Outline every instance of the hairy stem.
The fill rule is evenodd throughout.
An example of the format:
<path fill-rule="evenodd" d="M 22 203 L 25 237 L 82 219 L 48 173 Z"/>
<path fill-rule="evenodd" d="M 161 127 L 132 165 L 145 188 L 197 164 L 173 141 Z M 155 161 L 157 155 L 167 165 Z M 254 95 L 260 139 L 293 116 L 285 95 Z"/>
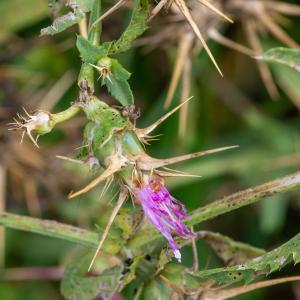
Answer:
<path fill-rule="evenodd" d="M 73 242 L 86 246 L 91 247 L 97 247 L 98 236 L 96 232 L 93 232 L 73 226 L 60 223 L 55 221 L 47 220 L 38 220 L 40 219 L 30 217 L 17 215 L 9 213 L 0 213 L 0 224 L 1 224 L 7 227 L 22 230 L 40 234 Z"/>
<path fill-rule="evenodd" d="M 193 225 L 216 217 L 220 215 L 231 211 L 250 204 L 257 202 L 262 199 L 278 194 L 280 194 L 298 189 L 300 188 L 300 172 L 297 172 L 290 175 L 265 183 L 261 185 L 238 192 L 211 203 L 192 212 L 189 216 L 188 224 Z"/>

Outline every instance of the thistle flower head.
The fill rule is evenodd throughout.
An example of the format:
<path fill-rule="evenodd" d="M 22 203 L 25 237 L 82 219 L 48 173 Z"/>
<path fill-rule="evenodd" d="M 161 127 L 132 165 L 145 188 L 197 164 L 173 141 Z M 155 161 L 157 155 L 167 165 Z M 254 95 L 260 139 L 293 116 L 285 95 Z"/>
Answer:
<path fill-rule="evenodd" d="M 186 238 L 193 236 L 193 234 L 182 221 L 187 218 L 186 209 L 182 203 L 171 195 L 165 186 L 161 177 L 157 176 L 152 176 L 152 177 L 148 184 L 139 189 L 137 196 L 143 209 L 146 217 L 167 239 L 173 251 L 175 256 L 180 263 L 181 259 L 181 255 L 177 244 L 172 236 L 172 231 L 181 237 Z"/>

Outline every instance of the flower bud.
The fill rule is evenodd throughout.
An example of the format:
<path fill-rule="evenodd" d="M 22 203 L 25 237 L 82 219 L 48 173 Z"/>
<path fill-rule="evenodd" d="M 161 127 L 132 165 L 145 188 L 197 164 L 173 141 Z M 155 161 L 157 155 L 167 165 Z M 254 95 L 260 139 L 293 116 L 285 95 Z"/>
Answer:
<path fill-rule="evenodd" d="M 72 106 L 64 111 L 60 112 L 56 114 L 52 114 L 49 112 L 43 111 L 39 111 L 33 115 L 30 114 L 24 109 L 26 116 L 23 116 L 17 113 L 18 119 L 14 119 L 15 122 L 9 124 L 13 126 L 9 130 L 23 130 L 21 143 L 26 132 L 27 136 L 28 135 L 34 144 L 34 145 L 38 147 L 37 141 L 39 136 L 48 133 L 53 129 L 56 124 L 64 121 L 69 119 L 79 112 L 80 108 L 77 106 Z M 33 131 L 37 135 L 35 139 L 32 135 Z"/>
<path fill-rule="evenodd" d="M 103 57 L 105 58 L 101 58 L 97 63 L 97 65 L 90 64 L 100 72 L 100 78 L 104 78 L 108 77 L 109 78 L 110 73 L 111 75 L 111 70 L 112 60 L 108 57 Z"/>
<path fill-rule="evenodd" d="M 24 109 L 26 116 L 21 116 L 23 115 L 18 114 L 18 119 L 14 119 L 15 121 L 16 122 L 9 124 L 13 127 L 9 129 L 12 130 L 19 130 L 19 129 L 23 130 L 23 132 L 21 142 L 22 142 L 25 133 L 28 135 L 34 144 L 34 145 L 38 147 L 37 142 L 38 137 L 51 131 L 53 127 L 51 123 L 51 114 L 47 112 L 43 111 L 38 111 L 35 115 L 31 115 Z M 34 132 L 38 135 L 35 139 L 32 135 L 32 132 Z"/>

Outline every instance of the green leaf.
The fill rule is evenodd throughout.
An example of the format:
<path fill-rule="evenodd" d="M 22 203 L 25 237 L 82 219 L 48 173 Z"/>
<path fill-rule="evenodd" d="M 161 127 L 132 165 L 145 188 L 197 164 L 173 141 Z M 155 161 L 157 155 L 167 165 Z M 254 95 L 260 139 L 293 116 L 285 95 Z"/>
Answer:
<path fill-rule="evenodd" d="M 183 265 L 178 263 L 169 263 L 165 268 L 161 274 L 164 278 L 165 278 L 170 282 L 167 282 L 169 286 L 171 286 L 173 290 L 177 290 L 180 293 L 194 290 L 198 288 L 199 286 L 199 281 L 202 281 L 198 277 L 194 276 L 192 272 L 186 268 L 187 267 Z"/>
<path fill-rule="evenodd" d="M 79 35 L 77 37 L 76 45 L 80 53 L 81 58 L 84 62 L 94 64 L 99 60 L 104 57 L 106 57 L 108 53 L 108 49 L 102 46 L 103 47 L 96 46 L 94 45 L 89 41 L 83 37 Z"/>
<path fill-rule="evenodd" d="M 135 0 L 132 14 L 130 22 L 128 26 L 121 36 L 118 40 L 111 43 L 105 43 L 106 45 L 110 44 L 110 50 L 109 54 L 115 54 L 126 51 L 126 50 L 130 49 L 132 42 L 139 36 L 147 29 L 147 20 L 149 13 L 149 7 L 148 0 Z"/>
<path fill-rule="evenodd" d="M 103 78 L 103 82 L 106 86 L 110 94 L 124 106 L 133 105 L 134 101 L 133 95 L 130 87 L 127 81 L 117 79 L 114 75 L 115 74 L 113 74 Z"/>
<path fill-rule="evenodd" d="M 108 57 L 105 57 L 98 61 L 97 65 L 101 68 L 105 68 L 107 71 L 107 75 L 99 73 L 103 75 L 102 84 L 106 86 L 110 94 L 115 97 L 117 101 L 118 101 L 124 106 L 133 105 L 134 101 L 133 95 L 129 84 L 127 81 L 131 75 L 116 59 L 112 59 Z"/>
<path fill-rule="evenodd" d="M 128 258 L 129 257 L 124 258 L 124 264 L 120 259 L 116 257 L 105 255 L 98 255 L 94 271 L 99 275 L 88 276 L 86 274 L 90 263 L 92 259 L 94 251 L 76 259 L 72 259 L 73 262 L 68 265 L 64 273 L 63 279 L 61 283 L 61 292 L 66 299 L 91 300 L 99 297 L 99 299 L 110 299 L 114 293 L 120 292 L 122 289 L 136 278 L 136 269 L 142 258 L 141 256 L 135 257 L 133 260 Z"/>
<path fill-rule="evenodd" d="M 119 285 L 119 291 L 121 291 L 121 290 L 135 279 L 136 279 L 136 273 L 140 263 L 143 259 L 143 255 L 139 255 L 141 256 L 136 256 L 132 259 L 127 257 L 125 260 L 125 267 L 123 272 L 121 273 L 126 275 L 122 276 L 122 279 Z M 130 263 L 127 263 L 131 260 Z"/>
<path fill-rule="evenodd" d="M 59 17 L 58 17 L 54 20 L 52 25 L 45 28 L 41 30 L 41 35 L 53 35 L 61 32 L 74 25 L 79 23 L 84 17 L 86 13 L 90 12 L 92 9 L 95 1 L 93 0 L 72 0 L 68 1 L 67 6 L 71 8 L 73 12 L 68 12 L 68 13 Z"/>
<path fill-rule="evenodd" d="M 115 59 L 111 59 L 111 72 L 117 80 L 123 81 L 127 81 L 130 78 L 131 74 L 131 73 L 126 70 L 119 62 L 119 61 Z"/>
<path fill-rule="evenodd" d="M 160 299 L 172 299 L 172 294 L 174 294 L 171 287 L 168 286 L 162 279 L 158 278 L 150 281 L 145 287 L 143 292 L 143 296 L 145 300 Z"/>
<path fill-rule="evenodd" d="M 70 264 L 66 268 L 63 279 L 61 283 L 61 293 L 66 299 L 89 300 L 95 299 L 98 296 L 111 297 L 119 283 L 123 267 L 122 265 L 117 265 L 105 269 L 103 261 L 101 267 L 102 271 L 104 269 L 99 275 L 95 276 L 86 276 L 87 271 L 92 258 L 94 253 L 89 253 L 76 260 Z M 99 256 L 99 259 L 105 260 L 109 262 L 108 258 Z"/>
<path fill-rule="evenodd" d="M 69 0 L 67 5 L 73 8 L 79 7 L 83 12 L 90 12 L 92 9 L 94 2 L 94 0 Z"/>
<path fill-rule="evenodd" d="M 255 275 L 262 274 L 268 274 L 273 272 L 279 270 L 289 263 L 293 261 L 297 264 L 300 260 L 300 233 L 293 238 L 281 246 L 263 255 L 250 260 L 242 264 L 230 267 L 224 268 L 220 268 L 197 272 L 196 274 L 199 278 L 203 280 L 214 280 L 221 284 L 231 284 L 237 282 L 244 281 L 247 283 L 253 280 Z"/>
<path fill-rule="evenodd" d="M 41 35 L 53 35 L 59 33 L 72 26 L 75 24 L 79 23 L 83 18 L 85 14 L 84 13 L 81 9 L 75 9 L 74 12 L 70 12 L 64 15 L 59 17 L 54 20 L 52 25 L 45 28 L 41 30 Z"/>
<path fill-rule="evenodd" d="M 136 231 L 140 225 L 143 220 L 143 214 L 141 211 L 133 212 L 133 211 L 126 208 L 121 208 L 117 216 L 114 221 L 114 225 L 121 229 L 122 231 L 122 235 L 125 240 L 129 239 Z"/>
<path fill-rule="evenodd" d="M 262 60 L 266 62 L 272 62 L 281 64 L 286 65 L 294 69 L 299 72 L 300 72 L 300 50 L 296 49 L 287 48 L 281 47 L 276 47 L 278 48 L 273 48 L 267 51 L 257 58 Z"/>
<path fill-rule="evenodd" d="M 224 263 L 226 266 L 231 265 L 239 264 L 243 263 L 248 260 L 264 254 L 265 250 L 259 248 L 253 247 L 247 244 L 235 241 L 228 237 L 220 234 L 208 231 L 202 231 L 197 233 L 197 237 L 199 237 L 205 240 Z"/>

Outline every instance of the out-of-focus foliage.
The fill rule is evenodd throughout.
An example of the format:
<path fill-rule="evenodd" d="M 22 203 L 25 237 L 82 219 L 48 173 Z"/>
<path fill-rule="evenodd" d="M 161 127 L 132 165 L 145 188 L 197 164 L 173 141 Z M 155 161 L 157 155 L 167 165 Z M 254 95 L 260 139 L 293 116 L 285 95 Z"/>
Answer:
<path fill-rule="evenodd" d="M 267 62 L 273 62 L 278 63 L 289 66 L 289 67 L 293 68 L 299 72 L 300 72 L 300 50 L 296 49 L 284 48 L 278 47 L 280 48 L 273 48 L 264 53 L 263 54 L 260 59 Z"/>

